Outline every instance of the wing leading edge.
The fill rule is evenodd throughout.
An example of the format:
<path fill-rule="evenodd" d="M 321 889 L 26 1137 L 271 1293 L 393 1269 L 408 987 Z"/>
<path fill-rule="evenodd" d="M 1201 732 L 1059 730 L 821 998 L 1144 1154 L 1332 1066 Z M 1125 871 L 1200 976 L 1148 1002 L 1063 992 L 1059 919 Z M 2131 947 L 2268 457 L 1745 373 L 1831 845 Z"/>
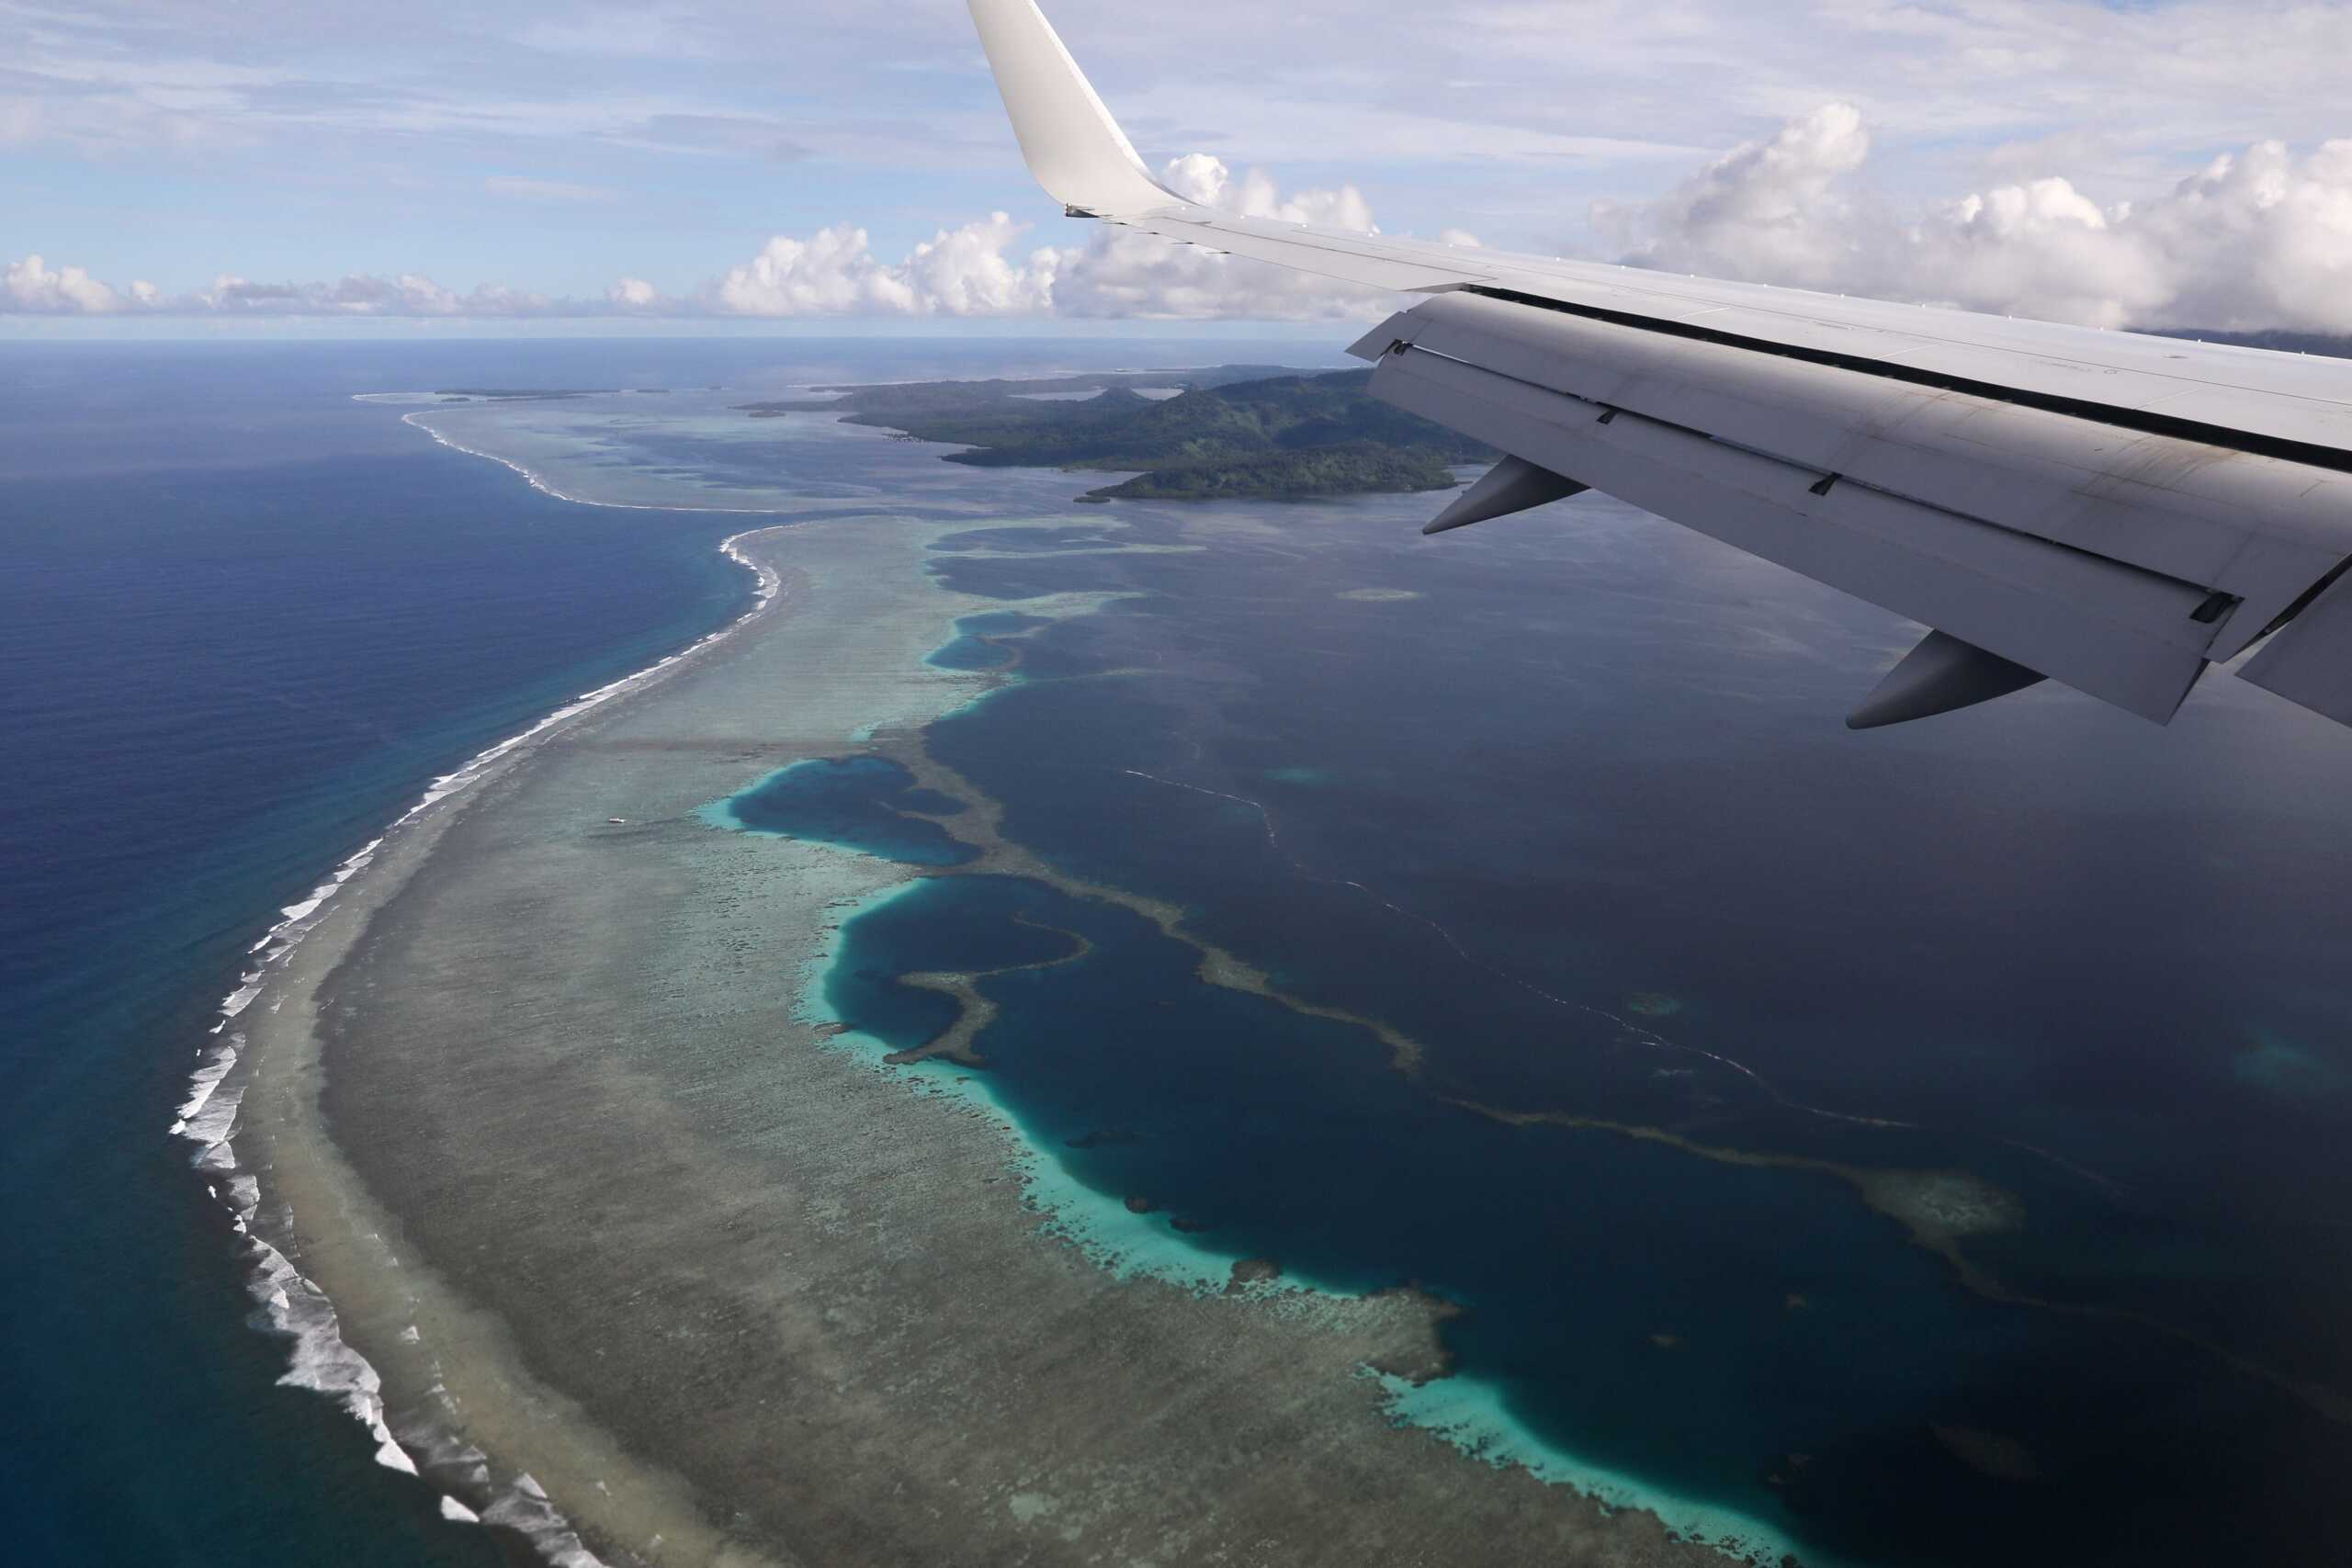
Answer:
<path fill-rule="evenodd" d="M 1153 180 L 1033 0 L 969 0 L 1030 168 L 1071 212 L 1334 278 L 1433 298 L 1389 318 L 1351 351 L 1374 363 L 1374 395 L 1501 448 L 1509 465 L 1440 520 L 1452 528 L 1595 488 L 1935 628 L 1853 716 L 1860 728 L 1966 706 L 2048 677 L 2158 722 L 2168 721 L 2208 666 L 2262 645 L 2238 673 L 2344 725 L 2352 717 L 2352 364 L 1469 249 L 1227 215 L 1187 203 Z"/>

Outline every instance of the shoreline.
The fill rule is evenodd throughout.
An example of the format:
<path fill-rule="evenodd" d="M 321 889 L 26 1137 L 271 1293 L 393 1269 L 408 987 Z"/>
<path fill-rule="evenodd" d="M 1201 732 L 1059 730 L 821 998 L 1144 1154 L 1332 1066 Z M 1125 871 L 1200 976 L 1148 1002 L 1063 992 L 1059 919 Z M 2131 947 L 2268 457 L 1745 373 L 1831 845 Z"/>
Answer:
<path fill-rule="evenodd" d="M 775 508 L 749 508 L 675 506 L 598 500 L 569 493 L 526 465 L 502 456 L 468 446 L 424 421 L 424 410 L 402 415 L 401 423 L 422 431 L 439 445 L 462 454 L 497 463 L 524 479 L 531 489 L 558 501 L 618 510 L 716 513 L 725 515 L 775 515 Z"/>
<path fill-rule="evenodd" d="M 339 1404 L 376 1440 L 375 1462 L 398 1472 L 424 1478 L 412 1447 L 425 1450 L 428 1464 L 450 1461 L 427 1432 L 393 1433 L 377 1366 L 344 1338 L 334 1303 L 279 1247 L 260 1234 L 264 1172 L 241 1162 L 235 1145 L 256 1069 L 240 1020 L 286 976 L 301 947 L 360 889 L 355 886 L 403 835 L 426 828 L 435 810 L 489 780 L 527 746 L 605 704 L 634 694 L 756 621 L 775 606 L 785 586 L 779 573 L 741 547 L 757 528 L 728 536 L 718 551 L 752 575 L 753 599 L 749 607 L 679 650 L 574 698 L 434 778 L 417 798 L 291 906 L 250 947 L 236 986 L 215 1008 L 220 1019 L 206 1033 L 218 1043 L 202 1048 L 167 1135 L 196 1145 L 188 1163 L 205 1181 L 207 1194 L 230 1213 L 248 1272 L 247 1290 L 272 1335 L 290 1342 L 279 1385 L 308 1389 Z M 556 1568 L 602 1568 L 542 1495 L 519 1483 L 479 1510 L 445 1489 L 439 1504 L 445 1519 L 506 1525 L 522 1532 Z M 518 467 L 507 463 L 544 493 L 584 505 Z M 291 1223 L 280 1219 L 280 1241 L 292 1233 Z"/>

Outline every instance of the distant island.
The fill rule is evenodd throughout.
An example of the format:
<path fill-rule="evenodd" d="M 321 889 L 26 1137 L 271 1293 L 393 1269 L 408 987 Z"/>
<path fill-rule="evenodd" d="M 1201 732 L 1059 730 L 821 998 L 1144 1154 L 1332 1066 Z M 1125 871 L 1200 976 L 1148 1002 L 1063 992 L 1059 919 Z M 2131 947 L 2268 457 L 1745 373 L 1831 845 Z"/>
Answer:
<path fill-rule="evenodd" d="M 1370 398 L 1368 369 L 1314 375 L 1277 367 L 1244 365 L 1202 370 L 1132 372 L 1054 378 L 825 387 L 823 396 L 736 405 L 754 419 L 831 411 L 849 423 L 895 430 L 909 439 L 964 446 L 945 460 L 982 467 L 1047 467 L 1135 476 L 1086 492 L 1081 500 L 1305 500 L 1366 493 L 1406 493 L 1454 488 L 1456 467 L 1495 461 L 1495 449 Z M 2299 333 L 2230 333 L 2169 330 L 2159 334 L 2296 353 L 2352 355 L 2352 339 Z M 565 395 L 477 392 L 471 396 Z"/>
<path fill-rule="evenodd" d="M 606 394 L 618 389 L 437 389 L 433 395 L 447 400 L 521 400 L 572 399 Z"/>
<path fill-rule="evenodd" d="M 2190 340 L 2217 344 L 2257 348 L 2274 352 L 2352 359 L 2352 336 L 2277 329 L 2251 332 L 2239 332 L 2188 328 L 2150 329 L 2148 335 Z"/>
<path fill-rule="evenodd" d="M 664 394 L 671 389 L 658 386 L 623 389 L 439 389 L 432 395 L 448 401 L 481 400 L 489 401 L 548 400 L 611 395 L 623 391 L 639 394 Z"/>
<path fill-rule="evenodd" d="M 740 405 L 754 418 L 808 412 L 841 412 L 850 423 L 898 430 L 914 439 L 967 446 L 946 460 L 983 467 L 1056 467 L 1069 470 L 1130 472 L 1136 477 L 1085 493 L 1083 501 L 1250 499 L 1300 500 L 1363 493 L 1402 493 L 1453 488 L 1454 467 L 1494 460 L 1495 450 L 1369 397 L 1370 370 L 1313 375 L 1245 365 L 1174 375 L 1150 372 L 1021 381 L 941 382 L 824 389 L 839 396 Z"/>

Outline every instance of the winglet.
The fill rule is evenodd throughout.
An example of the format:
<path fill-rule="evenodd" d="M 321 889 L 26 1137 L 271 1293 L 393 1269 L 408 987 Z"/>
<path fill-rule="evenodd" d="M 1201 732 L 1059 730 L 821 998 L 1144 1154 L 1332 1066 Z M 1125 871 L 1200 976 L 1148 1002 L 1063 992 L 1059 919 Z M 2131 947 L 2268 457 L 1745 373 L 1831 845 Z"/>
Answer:
<path fill-rule="evenodd" d="M 969 0 L 970 10 L 1030 171 L 1049 194 L 1078 214 L 1100 217 L 1127 216 L 1182 203 L 1182 198 L 1156 182 L 1034 0 Z"/>

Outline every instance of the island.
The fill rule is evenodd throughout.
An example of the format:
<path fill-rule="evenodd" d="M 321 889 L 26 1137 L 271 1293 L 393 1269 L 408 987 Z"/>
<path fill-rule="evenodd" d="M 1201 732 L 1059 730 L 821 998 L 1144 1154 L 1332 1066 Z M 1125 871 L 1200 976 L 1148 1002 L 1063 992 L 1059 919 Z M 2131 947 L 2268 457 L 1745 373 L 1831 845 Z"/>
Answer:
<path fill-rule="evenodd" d="M 2352 336 L 2278 329 L 2248 332 L 2197 328 L 2146 329 L 2148 335 L 2224 345 L 2256 348 L 2278 353 L 2352 359 Z"/>
<path fill-rule="evenodd" d="M 944 460 L 978 467 L 1046 467 L 1132 476 L 1085 492 L 1080 501 L 1302 501 L 1354 495 L 1440 491 L 1459 486 L 1458 467 L 1497 461 L 1494 448 L 1372 398 L 1369 369 L 1318 374 L 1262 364 L 1206 369 L 1149 370 L 1047 378 L 831 386 L 811 389 L 820 395 L 736 405 L 753 419 L 831 412 L 848 423 L 894 430 L 906 440 L 956 445 Z M 2352 338 L 2280 332 L 2245 333 L 2177 330 L 2160 333 L 2292 353 L 2352 355 Z"/>
<path fill-rule="evenodd" d="M 504 401 L 563 400 L 605 395 L 618 389 L 548 389 L 455 388 L 437 389 L 433 395 L 447 401 Z"/>
<path fill-rule="evenodd" d="M 1353 494 L 1413 492 L 1454 488 L 1457 466 L 1494 461 L 1494 449 L 1372 398 L 1367 370 L 1318 374 L 1248 366 L 1185 372 L 1175 386 L 1169 372 L 1145 372 L 1046 379 L 943 382 L 821 389 L 832 397 L 740 405 L 755 419 L 820 411 L 841 412 L 846 422 L 896 430 L 911 439 L 963 446 L 945 460 L 979 467 L 1045 467 L 1135 476 L 1085 493 L 1082 500 L 1305 500 Z"/>

